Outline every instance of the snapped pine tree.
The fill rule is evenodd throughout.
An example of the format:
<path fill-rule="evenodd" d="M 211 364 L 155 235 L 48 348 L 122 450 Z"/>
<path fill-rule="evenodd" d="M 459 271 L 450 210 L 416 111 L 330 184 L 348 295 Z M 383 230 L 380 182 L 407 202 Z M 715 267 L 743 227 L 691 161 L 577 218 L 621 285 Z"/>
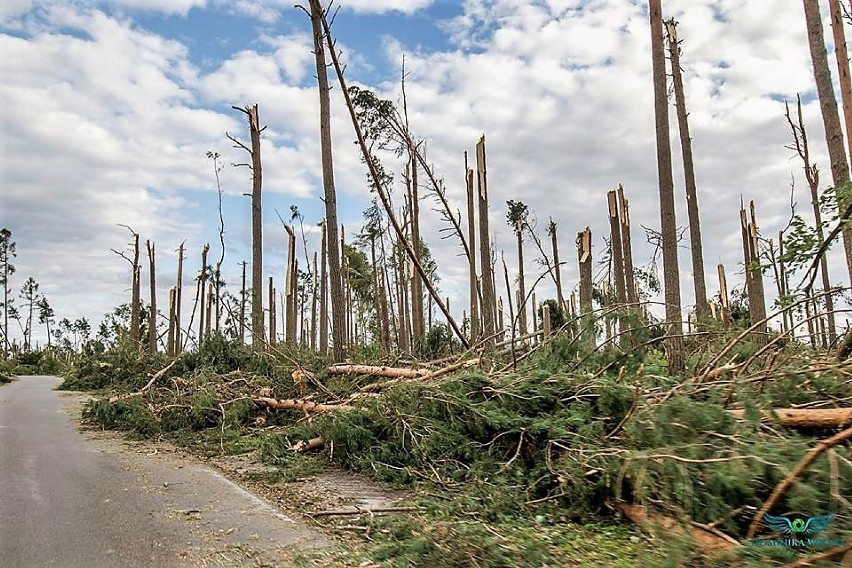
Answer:
<path fill-rule="evenodd" d="M 665 57 L 663 38 L 662 11 L 660 0 L 649 0 L 649 12 L 651 32 L 651 42 L 657 158 L 661 220 L 661 244 L 663 260 L 664 288 L 667 334 L 666 344 L 669 369 L 675 374 L 683 370 L 684 363 L 682 350 L 683 346 L 681 317 L 681 300 L 677 245 L 676 222 L 668 110 Z"/>
<path fill-rule="evenodd" d="M 818 0 L 803 0 L 806 26 L 816 86 L 818 94 L 831 167 L 833 184 L 836 190 L 840 191 L 849 180 L 849 168 L 844 143 L 844 139 L 839 117 L 824 40 L 823 29 Z M 852 228 L 844 227 L 842 232 L 848 275 L 852 280 Z M 849 205 L 849 197 L 836 193 L 838 209 L 843 213 Z"/>
<path fill-rule="evenodd" d="M 149 333 L 148 344 L 149 350 L 152 354 L 157 352 L 157 310 L 156 287 L 155 256 L 155 246 L 150 240 L 146 240 L 146 244 L 149 260 L 150 305 L 148 329 Z"/>
<path fill-rule="evenodd" d="M 225 134 L 236 146 L 248 152 L 251 158 L 251 164 L 242 164 L 250 167 L 252 174 L 251 208 L 252 212 L 252 286 L 251 319 L 252 345 L 256 350 L 262 348 L 264 343 L 263 298 L 263 280 L 262 209 L 262 169 L 260 135 L 263 130 L 260 126 L 258 104 L 243 108 L 231 106 L 236 110 L 245 114 L 248 120 L 251 144 L 250 148 L 230 135 Z"/>
<path fill-rule="evenodd" d="M 677 24 L 673 18 L 666 22 L 668 43 L 672 69 L 673 83 L 684 170 L 691 252 L 696 309 L 699 320 L 708 317 L 708 306 L 704 271 L 703 252 L 695 173 L 684 88 L 680 65 L 680 48 L 677 36 Z"/>

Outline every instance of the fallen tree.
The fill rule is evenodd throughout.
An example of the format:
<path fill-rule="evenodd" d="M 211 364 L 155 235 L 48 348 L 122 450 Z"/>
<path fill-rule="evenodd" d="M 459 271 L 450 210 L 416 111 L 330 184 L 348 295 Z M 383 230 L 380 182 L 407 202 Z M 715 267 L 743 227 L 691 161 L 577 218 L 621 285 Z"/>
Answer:
<path fill-rule="evenodd" d="M 779 408 L 761 412 L 761 421 L 774 423 L 787 428 L 841 428 L 852 424 L 852 408 L 805 409 L 789 408 Z M 735 417 L 742 420 L 745 416 L 746 410 L 728 410 Z"/>

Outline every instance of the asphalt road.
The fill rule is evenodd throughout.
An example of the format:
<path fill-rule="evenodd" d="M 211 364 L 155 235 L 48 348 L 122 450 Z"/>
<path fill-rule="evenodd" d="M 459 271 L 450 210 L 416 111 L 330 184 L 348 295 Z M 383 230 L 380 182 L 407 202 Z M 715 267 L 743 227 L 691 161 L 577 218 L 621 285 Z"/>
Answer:
<path fill-rule="evenodd" d="M 323 546 L 322 537 L 300 525 L 267 502 L 255 496 L 197 460 L 153 453 L 132 452 L 120 442 L 94 439 L 79 432 L 69 407 L 75 399 L 52 389 L 60 382 L 54 377 L 23 377 L 0 389 L 0 568 L 58 567 L 81 568 L 115 567 L 236 566 L 289 566 L 294 547 Z"/>

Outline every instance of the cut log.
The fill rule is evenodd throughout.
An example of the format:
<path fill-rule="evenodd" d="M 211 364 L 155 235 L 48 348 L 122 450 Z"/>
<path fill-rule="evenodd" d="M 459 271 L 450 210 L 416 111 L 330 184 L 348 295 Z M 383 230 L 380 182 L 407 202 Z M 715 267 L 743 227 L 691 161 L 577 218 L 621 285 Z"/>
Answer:
<path fill-rule="evenodd" d="M 352 409 L 352 406 L 345 404 L 328 404 L 318 403 L 303 399 L 278 399 L 266 397 L 257 397 L 253 399 L 255 404 L 268 408 L 278 410 L 299 410 L 306 413 L 317 412 L 327 412 Z"/>
<path fill-rule="evenodd" d="M 298 453 L 303 453 L 323 448 L 324 444 L 324 439 L 320 437 L 316 437 L 308 440 L 301 440 L 295 443 L 290 449 Z"/>
<path fill-rule="evenodd" d="M 398 368 L 383 366 L 355 365 L 351 364 L 341 364 L 328 367 L 328 373 L 332 375 L 354 375 L 377 376 L 392 378 L 422 378 L 430 375 L 432 373 L 427 369 L 418 369 Z"/>
<path fill-rule="evenodd" d="M 410 380 L 429 379 L 437 378 L 463 368 L 467 368 L 479 364 L 481 359 L 477 357 L 471 359 L 459 361 L 450 365 L 434 371 L 430 371 L 425 369 L 418 370 L 421 374 L 414 376 L 402 376 L 394 378 L 390 380 L 366 385 L 360 389 L 363 392 L 375 392 Z"/>
<path fill-rule="evenodd" d="M 775 423 L 783 427 L 790 428 L 840 428 L 852 424 L 852 408 L 801 409 L 789 408 L 780 408 L 769 411 L 762 411 L 762 421 Z M 744 418 L 745 410 L 730 410 L 729 412 L 735 417 L 740 419 Z"/>
<path fill-rule="evenodd" d="M 688 530 L 692 538 L 705 554 L 710 554 L 721 551 L 731 550 L 739 545 L 736 540 L 720 531 L 693 523 L 688 527 L 684 526 L 675 519 L 649 510 L 643 506 L 607 499 L 606 505 L 611 508 L 617 510 L 634 523 L 647 530 L 652 530 L 656 527 L 667 532 Z"/>

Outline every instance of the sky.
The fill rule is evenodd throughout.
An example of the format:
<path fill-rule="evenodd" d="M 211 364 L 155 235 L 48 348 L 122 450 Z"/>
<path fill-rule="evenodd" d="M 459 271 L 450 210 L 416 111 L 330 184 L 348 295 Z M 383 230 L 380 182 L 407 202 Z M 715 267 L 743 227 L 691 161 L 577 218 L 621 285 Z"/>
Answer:
<path fill-rule="evenodd" d="M 245 117 L 230 107 L 258 103 L 263 125 L 265 274 L 282 281 L 287 239 L 276 212 L 288 220 L 291 204 L 303 212 L 310 245 L 315 246 L 323 212 L 316 82 L 309 19 L 288 0 L 163 0 L 57 1 L 5 0 L 0 8 L 0 226 L 9 228 L 18 246 L 13 289 L 32 275 L 60 318 L 85 316 L 94 323 L 129 297 L 130 266 L 110 249 L 127 250 L 129 226 L 157 246 L 159 303 L 164 306 L 176 276 L 176 248 L 186 245 L 185 293 L 191 294 L 203 244 L 211 243 L 211 259 L 219 256 L 216 178 L 208 151 L 220 153 L 226 236 L 225 279 L 233 290 L 239 287 L 240 262 L 250 258 L 250 171 L 230 165 L 246 161 L 246 154 L 228 141 L 225 133 L 247 140 Z M 648 2 L 633 0 L 341 0 L 333 27 L 349 81 L 398 102 L 403 55 L 411 130 L 421 139 L 454 207 L 465 209 L 463 157 L 483 134 L 487 137 L 491 232 L 514 277 L 516 261 L 512 231 L 505 222 L 506 199 L 527 202 L 543 239 L 549 217 L 558 223 L 565 294 L 577 286 L 574 238 L 587 224 L 593 231 L 594 254 L 602 254 L 607 225 L 606 191 L 622 184 L 631 203 L 635 263 L 645 265 L 652 256 L 641 226 L 659 228 Z M 786 146 L 791 140 L 783 105 L 801 92 L 812 153 L 826 187 L 831 179 L 800 2 L 781 1 L 663 0 L 664 17 L 677 18 L 702 220 L 708 294 L 717 293 L 716 264 L 725 263 L 730 286 L 742 284 L 739 200 L 755 200 L 760 229 L 767 238 L 788 224 L 792 188 L 796 211 L 809 220 L 812 212 L 800 162 Z M 349 236 L 358 233 L 371 197 L 342 97 L 336 85 L 331 94 L 335 168 L 340 218 Z M 458 317 L 467 301 L 467 268 L 457 243 L 440 238 L 443 223 L 431 196 L 423 195 L 422 232 L 438 264 L 441 289 Z M 673 100 L 670 106 L 678 226 L 688 227 Z M 685 239 L 679 252 L 684 309 L 694 303 L 690 258 Z M 840 246 L 831 254 L 832 282 L 846 285 Z M 527 248 L 528 283 L 542 272 L 532 248 Z M 536 291 L 539 300 L 556 295 L 546 278 Z M 385 165 L 401 180 L 402 162 L 390 160 Z M 833 78 L 838 75 L 829 43 Z M 832 38 L 825 12 L 826 40 Z"/>

